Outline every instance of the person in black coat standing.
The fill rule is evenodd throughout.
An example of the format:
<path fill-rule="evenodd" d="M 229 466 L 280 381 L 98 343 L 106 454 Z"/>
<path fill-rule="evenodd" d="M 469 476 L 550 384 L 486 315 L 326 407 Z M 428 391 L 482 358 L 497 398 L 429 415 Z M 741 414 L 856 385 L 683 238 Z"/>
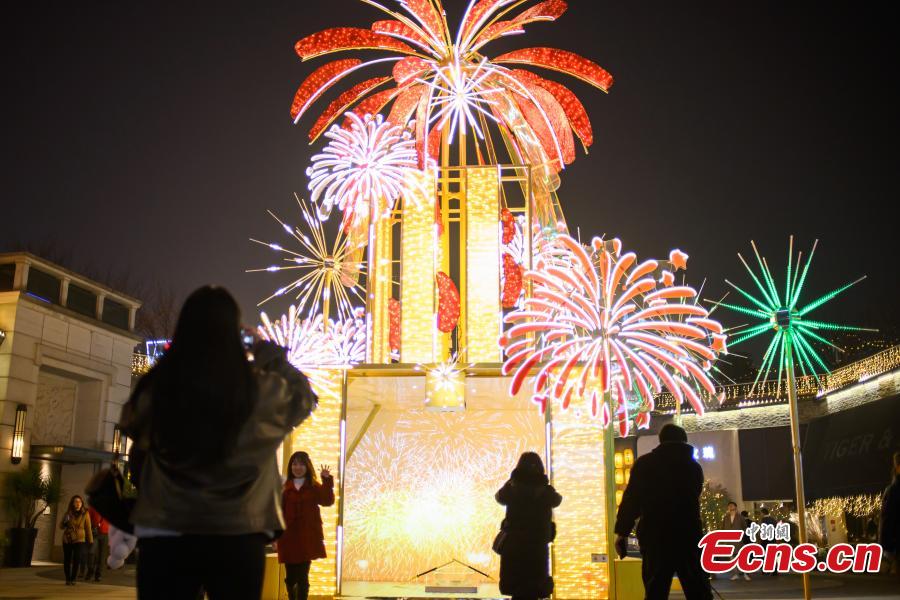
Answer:
<path fill-rule="evenodd" d="M 618 511 L 615 529 L 617 535 L 615 545 L 619 556 L 624 558 L 627 547 L 627 539 L 639 517 L 637 535 L 643 560 L 642 575 L 647 600 L 668 599 L 673 576 L 677 573 L 687 600 L 712 600 L 708 575 L 701 569 L 698 543 L 702 536 L 702 525 L 699 502 L 704 480 L 702 468 L 693 458 L 693 447 L 688 444 L 685 430 L 673 424 L 666 424 L 659 433 L 660 445 L 651 452 L 638 458 L 634 465 Z"/>
<path fill-rule="evenodd" d="M 506 535 L 501 548 L 500 581 L 499 589 L 502 594 L 512 596 L 512 600 L 535 600 L 549 597 L 553 590 L 553 581 L 549 571 L 549 544 L 555 536 L 555 529 L 552 520 L 552 509 L 560 505 L 562 498 L 549 483 L 540 456 L 532 451 L 522 454 L 510 478 L 498 492 L 495 497 L 498 503 L 506 507 L 506 516 L 500 528 Z"/>
<path fill-rule="evenodd" d="M 893 454 L 893 481 L 886 487 L 882 500 L 882 509 L 880 522 L 879 541 L 884 551 L 893 558 L 893 568 L 900 581 L 900 450 Z"/>

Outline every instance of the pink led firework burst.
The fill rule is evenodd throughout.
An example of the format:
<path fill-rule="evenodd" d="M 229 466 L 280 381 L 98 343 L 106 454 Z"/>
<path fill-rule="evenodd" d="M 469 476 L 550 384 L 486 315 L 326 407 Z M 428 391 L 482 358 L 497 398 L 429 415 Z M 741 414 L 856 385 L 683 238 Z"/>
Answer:
<path fill-rule="evenodd" d="M 512 326 L 500 340 L 507 356 L 502 374 L 513 374 L 511 393 L 515 396 L 530 375 L 534 375 L 532 399 L 545 410 L 549 401 L 559 402 L 564 411 L 576 397 L 589 401 L 592 416 L 599 417 L 605 426 L 615 419 L 620 435 L 627 436 L 632 419 L 638 428 L 648 428 L 654 397 L 666 388 L 680 404 L 687 399 L 698 415 L 704 414 L 703 391 L 715 396 L 717 392 L 708 373 L 718 354 L 726 352 L 723 325 L 710 318 L 707 310 L 696 304 L 697 292 L 691 286 L 675 285 L 674 271 L 686 268 L 687 255 L 674 249 L 668 261 L 649 260 L 638 263 L 635 253 L 621 253 L 621 243 L 616 239 L 606 241 L 595 237 L 587 249 L 568 235 L 559 235 L 525 278 L 533 284 L 533 296 L 525 299 L 522 308 L 504 317 Z M 614 416 L 603 399 L 606 391 L 617 400 Z"/>
<path fill-rule="evenodd" d="M 338 27 L 317 32 L 298 41 L 294 48 L 303 61 L 338 52 L 366 50 L 388 52 L 390 56 L 364 61 L 357 58 L 336 59 L 319 67 L 301 84 L 292 103 L 291 115 L 296 123 L 317 99 L 337 82 L 357 70 L 373 66 L 392 66 L 390 75 L 369 78 L 339 94 L 318 117 L 308 135 L 312 142 L 348 109 L 359 115 L 378 113 L 391 105 L 387 121 L 401 125 L 414 118 L 418 167 L 423 168 L 436 155 L 442 132 L 470 131 L 481 139 L 487 122 L 497 122 L 507 132 L 520 158 L 538 165 L 550 161 L 558 168 L 575 160 L 574 135 L 580 139 L 585 149 L 593 143 L 593 133 L 587 113 L 579 98 L 566 87 L 519 66 L 536 67 L 570 75 L 607 92 L 614 78 L 597 64 L 572 52 L 548 47 L 523 48 L 490 58 L 481 53 L 486 45 L 504 36 L 523 33 L 526 24 L 555 21 L 568 9 L 564 0 L 470 0 L 456 33 L 452 34 L 441 0 L 400 0 L 401 11 L 392 10 L 376 0 L 361 0 L 390 18 L 373 22 L 370 28 Z"/>
<path fill-rule="evenodd" d="M 361 117 L 351 112 L 347 114 L 347 128 L 334 126 L 325 134 L 330 140 L 322 152 L 313 156 L 307 172 L 312 201 L 317 205 L 319 219 L 326 220 L 335 206 L 343 212 L 343 226 L 345 230 L 364 230 L 371 219 L 378 219 L 393 208 L 395 202 L 405 191 L 410 180 L 407 173 L 417 167 L 415 144 L 408 129 L 386 122 L 381 115 L 365 115 Z"/>

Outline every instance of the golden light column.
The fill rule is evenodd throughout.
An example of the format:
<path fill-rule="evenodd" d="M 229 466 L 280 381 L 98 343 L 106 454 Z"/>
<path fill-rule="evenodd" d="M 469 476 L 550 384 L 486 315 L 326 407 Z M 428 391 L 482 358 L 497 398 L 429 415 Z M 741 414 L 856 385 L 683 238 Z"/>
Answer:
<path fill-rule="evenodd" d="M 608 506 L 605 479 L 605 457 L 604 430 L 599 420 L 585 418 L 574 410 L 554 410 L 551 418 L 552 484 L 563 497 L 563 505 L 553 513 L 558 533 L 553 545 L 553 575 L 555 583 L 555 597 L 571 600 L 608 598 L 609 590 L 609 563 L 592 562 L 592 554 L 605 554 L 611 558 L 606 532 Z"/>
<path fill-rule="evenodd" d="M 498 167 L 466 167 L 466 195 L 462 218 L 465 223 L 465 257 L 467 268 L 464 275 L 465 329 L 465 340 L 461 345 L 465 349 L 467 362 L 500 362 L 501 350 L 497 343 L 501 333 L 500 280 L 500 243 L 498 226 L 500 210 L 500 180 Z"/>
<path fill-rule="evenodd" d="M 376 220 L 369 227 L 367 296 L 368 336 L 367 361 L 371 363 L 390 363 L 390 302 L 393 286 L 393 228 L 394 218 L 392 213 Z M 384 200 L 382 200 L 377 214 L 384 214 L 386 209 Z"/>
<path fill-rule="evenodd" d="M 428 363 L 436 361 L 436 330 L 434 322 L 435 306 L 435 277 L 438 254 L 435 226 L 434 172 L 429 170 L 418 173 L 411 173 L 409 177 L 417 177 L 421 179 L 418 189 L 422 191 L 423 197 L 416 199 L 404 198 L 402 208 L 401 237 L 401 363 Z"/>

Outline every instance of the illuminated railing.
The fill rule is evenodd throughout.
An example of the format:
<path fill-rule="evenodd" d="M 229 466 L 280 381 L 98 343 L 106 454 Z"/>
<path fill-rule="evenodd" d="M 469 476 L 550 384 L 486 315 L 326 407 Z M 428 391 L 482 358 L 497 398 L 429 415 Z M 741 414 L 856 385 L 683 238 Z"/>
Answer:
<path fill-rule="evenodd" d="M 811 376 L 802 376 L 797 378 L 798 392 L 800 397 L 812 397 L 825 395 L 840 389 L 896 369 L 900 367 L 900 344 L 860 360 L 835 369 L 829 373 L 816 378 Z M 753 406 L 787 403 L 787 393 L 784 381 L 767 380 L 759 382 L 754 386 L 752 382 L 721 386 L 716 390 L 724 394 L 721 404 L 707 392 L 701 396 L 707 406 L 723 410 L 742 408 Z M 655 399 L 656 412 L 663 414 L 673 414 L 675 407 L 675 398 L 669 393 L 662 393 Z M 691 412 L 690 406 L 684 402 L 681 410 L 686 413 Z"/>
<path fill-rule="evenodd" d="M 150 357 L 145 354 L 135 353 L 132 356 L 132 376 L 140 376 L 148 372 L 151 366 L 151 362 Z"/>

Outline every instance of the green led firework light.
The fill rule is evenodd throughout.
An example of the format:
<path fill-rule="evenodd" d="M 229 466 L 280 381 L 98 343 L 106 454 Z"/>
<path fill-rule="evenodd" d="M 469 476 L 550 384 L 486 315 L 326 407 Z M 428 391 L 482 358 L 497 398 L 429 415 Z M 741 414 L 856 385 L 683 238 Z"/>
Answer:
<path fill-rule="evenodd" d="M 776 395 L 780 395 L 783 376 L 787 375 L 789 367 L 798 367 L 803 375 L 812 375 L 821 386 L 818 375 L 829 371 L 820 354 L 811 346 L 814 341 L 842 350 L 824 336 L 830 332 L 845 331 L 872 331 L 876 330 L 821 321 L 810 318 L 812 312 L 863 280 L 865 276 L 833 290 L 804 305 L 799 302 L 818 241 L 814 242 L 811 252 L 802 267 L 802 252 L 798 252 L 795 261 L 793 251 L 793 237 L 791 235 L 783 291 L 779 291 L 774 277 L 766 259 L 761 256 L 755 244 L 750 242 L 759 267 L 758 275 L 739 252 L 738 256 L 756 287 L 757 294 L 751 293 L 726 279 L 726 283 L 750 303 L 746 306 L 719 301 L 714 303 L 744 316 L 759 319 L 758 323 L 746 325 L 728 340 L 730 348 L 767 333 L 774 333 L 763 357 L 761 367 L 754 382 L 754 387 L 761 379 L 766 380 L 772 371 L 777 370 L 777 388 Z"/>

